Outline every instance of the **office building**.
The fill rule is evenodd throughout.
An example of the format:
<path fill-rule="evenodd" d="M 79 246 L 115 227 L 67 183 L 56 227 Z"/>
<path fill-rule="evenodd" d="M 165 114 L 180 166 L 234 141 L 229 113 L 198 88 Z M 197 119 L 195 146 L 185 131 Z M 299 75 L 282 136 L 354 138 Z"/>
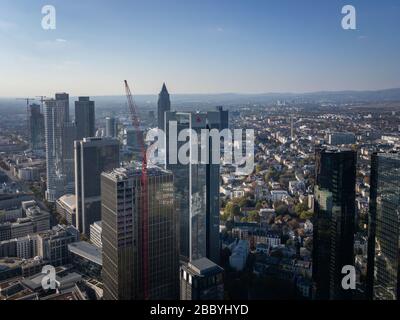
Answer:
<path fill-rule="evenodd" d="M 90 225 L 90 240 L 92 244 L 99 248 L 102 248 L 102 223 L 101 221 L 97 221 Z"/>
<path fill-rule="evenodd" d="M 62 158 L 63 170 L 62 170 L 64 181 L 64 187 L 63 194 L 67 193 L 72 194 L 75 192 L 74 173 L 74 142 L 77 138 L 76 132 L 77 128 L 75 123 L 64 123 L 63 129 L 62 142 Z"/>
<path fill-rule="evenodd" d="M 66 224 L 76 226 L 76 196 L 73 194 L 66 194 L 58 199 L 56 202 L 56 209 L 58 214 L 65 220 Z"/>
<path fill-rule="evenodd" d="M 112 117 L 107 117 L 106 120 L 106 127 L 105 136 L 114 138 L 117 137 L 118 134 L 117 129 L 117 122 L 116 118 Z"/>
<path fill-rule="evenodd" d="M 165 83 L 164 83 L 158 99 L 158 107 L 157 111 L 158 115 L 157 121 L 158 119 L 158 128 L 165 131 L 165 112 L 167 112 L 171 110 L 171 105 L 170 96 L 166 87 Z"/>
<path fill-rule="evenodd" d="M 70 254 L 68 248 L 68 244 L 79 241 L 79 232 L 72 226 L 68 226 L 58 225 L 52 229 L 38 234 L 38 255 L 55 267 L 63 265 L 69 262 Z"/>
<path fill-rule="evenodd" d="M 148 205 L 147 244 L 143 231 L 143 200 L 141 192 L 141 166 L 128 168 L 119 168 L 107 173 L 102 173 L 102 224 L 103 268 L 102 277 L 104 285 L 104 300 L 161 299 L 177 299 L 179 295 L 179 261 L 177 225 L 178 219 L 174 206 L 173 176 L 171 172 L 155 167 L 148 167 Z M 144 251 L 147 246 L 147 255 Z"/>
<path fill-rule="evenodd" d="M 350 132 L 336 132 L 328 134 L 328 141 L 329 145 L 336 146 L 342 145 L 355 144 L 356 140 L 355 134 Z"/>
<path fill-rule="evenodd" d="M 119 144 L 118 140 L 111 138 L 85 138 L 80 141 L 75 141 L 75 166 L 76 214 L 76 226 L 78 230 L 88 236 L 90 235 L 90 225 L 97 221 L 101 220 L 101 193 L 100 189 L 101 185 L 100 176 L 103 171 L 109 171 L 119 166 Z"/>
<path fill-rule="evenodd" d="M 180 268 L 180 300 L 224 300 L 224 289 L 223 274 L 224 270 L 213 262 L 206 258 L 200 258 L 202 259 L 195 260 L 188 263 L 183 263 Z"/>
<path fill-rule="evenodd" d="M 228 129 L 229 127 L 229 111 L 227 110 L 223 110 L 223 107 L 221 106 L 219 106 L 216 108 L 220 115 L 220 130 Z"/>
<path fill-rule="evenodd" d="M 56 93 L 55 96 L 55 98 L 59 105 L 61 109 L 61 111 L 63 115 L 63 121 L 67 123 L 71 122 L 70 121 L 69 106 L 69 94 L 65 93 Z"/>
<path fill-rule="evenodd" d="M 63 93 L 61 94 L 56 94 L 56 99 L 50 99 L 45 101 L 44 111 L 45 125 L 46 157 L 46 168 L 47 182 L 46 199 L 50 202 L 54 202 L 61 196 L 66 193 L 66 189 L 73 189 L 73 141 L 76 136 L 76 129 L 74 125 L 69 122 L 69 98 L 68 94 Z"/>
<path fill-rule="evenodd" d="M 221 129 L 220 112 L 195 113 L 165 112 L 166 131 L 166 168 L 174 173 L 174 185 L 176 197 L 176 209 L 180 217 L 180 254 L 182 260 L 196 260 L 205 257 L 218 264 L 220 255 L 219 226 L 219 209 L 220 165 L 212 163 L 213 152 L 219 152 L 212 147 L 212 142 L 210 137 L 206 155 L 208 161 L 198 161 L 189 155 L 189 164 L 183 164 L 178 161 L 178 151 L 186 142 L 177 141 L 176 146 L 170 144 L 170 122 L 176 122 L 178 132 L 192 128 L 200 136 L 201 129 Z M 200 160 L 201 148 L 199 143 L 198 156 Z"/>
<path fill-rule="evenodd" d="M 41 105 L 33 104 L 30 107 L 29 121 L 30 139 L 30 147 L 32 150 L 36 150 L 40 149 L 44 147 L 44 141 L 45 137 L 44 132 L 44 115 L 41 113 L 40 106 Z"/>
<path fill-rule="evenodd" d="M 314 235 L 315 243 L 313 253 L 313 274 L 316 297 L 320 299 L 340 299 L 341 268 L 345 265 L 353 265 L 353 252 L 352 248 L 354 228 L 355 174 L 356 156 L 354 152 L 350 151 L 346 151 L 321 149 L 317 151 L 317 181 L 315 189 L 315 214 Z"/>
<path fill-rule="evenodd" d="M 95 137 L 95 101 L 90 101 L 90 97 L 79 97 L 75 104 L 75 112 L 76 134 L 76 139 L 81 140 L 88 137 Z"/>
<path fill-rule="evenodd" d="M 339 300 L 351 298 L 351 290 L 343 290 L 342 285 L 342 268 L 347 265 L 354 265 L 354 257 L 355 205 L 356 152 L 349 150 L 345 150 L 321 148 L 316 150 L 316 175 L 314 224 L 313 245 L 313 270 L 314 298 L 325 300 Z"/>
<path fill-rule="evenodd" d="M 374 153 L 371 158 L 371 176 L 369 229 L 367 281 L 367 298 L 375 300 L 400 300 L 400 294 L 400 225 L 399 221 L 400 213 L 400 153 Z"/>

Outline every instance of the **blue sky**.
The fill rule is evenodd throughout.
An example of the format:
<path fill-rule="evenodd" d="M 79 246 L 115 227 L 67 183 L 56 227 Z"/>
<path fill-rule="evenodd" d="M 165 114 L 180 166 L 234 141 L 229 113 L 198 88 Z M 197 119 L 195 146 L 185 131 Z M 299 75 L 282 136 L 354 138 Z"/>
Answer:
<path fill-rule="evenodd" d="M 74 95 L 106 95 L 123 94 L 123 79 L 129 80 L 135 92 L 141 94 L 158 92 L 164 80 L 172 93 L 217 93 L 226 92 L 249 93 L 276 92 L 303 92 L 324 90 L 373 89 L 400 87 L 400 0 L 318 0 L 113 0 L 62 0 L 0 0 L 0 96 L 49 95 L 57 91 L 66 91 Z M 46 31 L 41 28 L 41 7 L 48 4 L 54 5 L 57 11 L 57 30 Z M 355 5 L 357 12 L 357 30 L 342 30 L 341 25 L 341 8 L 347 4 Z"/>

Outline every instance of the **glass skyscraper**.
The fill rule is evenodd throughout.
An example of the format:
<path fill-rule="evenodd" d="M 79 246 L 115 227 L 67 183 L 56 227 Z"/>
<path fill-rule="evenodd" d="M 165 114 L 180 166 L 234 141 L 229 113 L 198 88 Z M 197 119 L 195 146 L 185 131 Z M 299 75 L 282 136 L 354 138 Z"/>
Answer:
<path fill-rule="evenodd" d="M 178 237 L 178 216 L 174 206 L 173 176 L 171 172 L 155 167 L 148 167 L 148 250 L 147 277 L 145 277 L 143 258 L 146 254 L 143 250 L 142 208 L 141 179 L 141 166 L 129 168 L 119 168 L 107 173 L 103 173 L 101 179 L 103 262 L 102 276 L 104 284 L 104 300 L 121 300 L 144 299 L 144 279 L 147 278 L 148 299 L 153 300 L 178 299 L 179 293 L 179 260 Z"/>
<path fill-rule="evenodd" d="M 313 280 L 314 288 L 313 292 L 316 299 L 329 300 L 339 300 L 351 298 L 351 290 L 344 290 L 341 285 L 343 276 L 342 268 L 347 265 L 354 266 L 354 253 L 355 205 L 356 161 L 356 151 L 321 148 L 316 150 L 316 172 L 314 229 L 313 242 Z"/>
<path fill-rule="evenodd" d="M 371 179 L 369 229 L 367 289 L 367 294 L 368 298 L 376 300 L 400 300 L 400 153 L 374 153 L 371 158 Z"/>
<path fill-rule="evenodd" d="M 90 97 L 79 97 L 79 100 L 75 102 L 75 111 L 76 135 L 76 139 L 79 140 L 89 137 L 95 137 L 95 105 L 94 101 L 90 101 Z"/>
<path fill-rule="evenodd" d="M 44 115 L 41 113 L 40 109 L 40 105 L 34 104 L 33 103 L 30 107 L 29 121 L 30 137 L 30 147 L 34 150 L 40 149 L 44 147 Z"/>
<path fill-rule="evenodd" d="M 119 148 L 119 140 L 111 138 L 84 138 L 83 140 L 75 141 L 75 183 L 76 205 L 76 223 L 74 224 L 80 232 L 89 235 L 90 229 L 90 225 L 97 221 L 101 220 L 101 185 L 100 176 L 103 171 L 109 171 L 120 166 Z"/>
<path fill-rule="evenodd" d="M 219 205 L 220 165 L 211 163 L 213 153 L 221 150 L 213 150 L 209 139 L 206 153 L 208 162 L 201 161 L 200 133 L 202 129 L 221 129 L 220 112 L 197 113 L 165 112 L 166 142 L 166 168 L 174 173 L 174 179 L 177 212 L 179 212 L 180 240 L 180 250 L 181 260 L 190 261 L 206 257 L 218 265 L 220 254 L 219 229 Z M 178 158 L 180 148 L 192 140 L 183 141 L 177 141 L 177 137 L 172 136 L 170 122 L 175 122 L 177 127 L 177 135 L 184 130 L 193 130 L 197 133 L 198 141 L 197 160 L 194 151 L 189 151 L 189 163 L 181 163 Z"/>
<path fill-rule="evenodd" d="M 158 123 L 158 128 L 165 131 L 164 122 L 165 124 L 165 112 L 171 111 L 171 107 L 170 96 L 166 87 L 165 82 L 159 95 L 157 112 L 158 114 L 158 119 L 157 117 Z"/>

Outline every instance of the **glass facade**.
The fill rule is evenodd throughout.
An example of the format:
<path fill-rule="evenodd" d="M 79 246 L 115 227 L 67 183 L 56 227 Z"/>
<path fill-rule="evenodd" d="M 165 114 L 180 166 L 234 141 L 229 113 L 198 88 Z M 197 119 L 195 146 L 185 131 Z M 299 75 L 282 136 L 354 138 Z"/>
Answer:
<path fill-rule="evenodd" d="M 201 162 L 201 151 L 200 138 L 202 129 L 220 129 L 220 113 L 218 111 L 203 113 L 185 113 L 165 112 L 166 132 L 166 168 L 174 173 L 176 203 L 180 221 L 180 254 L 182 260 L 189 261 L 206 257 L 219 264 L 219 190 L 220 164 L 211 164 L 213 150 L 211 142 L 207 151 L 208 163 Z M 188 164 L 182 164 L 177 155 L 183 146 L 191 143 L 190 137 L 185 142 L 177 141 L 176 148 L 170 139 L 174 139 L 171 134 L 169 124 L 172 120 L 177 123 L 177 133 L 191 129 L 196 132 L 199 143 L 197 153 L 189 149 L 188 154 L 190 160 Z M 175 156 L 177 164 L 171 164 Z"/>
<path fill-rule="evenodd" d="M 391 154 L 374 154 L 372 158 L 371 181 L 371 189 L 369 249 L 369 257 L 368 276 L 369 288 L 368 293 L 376 300 L 398 300 L 400 292 L 399 284 L 400 234 L 400 154 L 395 153 Z"/>
<path fill-rule="evenodd" d="M 143 282 L 145 275 L 143 268 L 143 258 L 145 254 L 143 250 L 142 216 L 141 185 L 140 179 L 141 173 L 140 169 L 127 169 L 121 168 L 102 175 L 102 222 L 104 299 L 109 300 L 120 300 L 143 299 L 144 295 Z M 179 290 L 179 270 L 178 229 L 178 216 L 174 206 L 174 196 L 173 177 L 170 172 L 154 167 L 148 169 L 148 267 L 147 274 L 149 294 L 148 299 L 177 299 Z"/>
<path fill-rule="evenodd" d="M 341 285 L 342 279 L 342 268 L 347 265 L 354 265 L 354 254 L 353 250 L 355 223 L 355 191 L 356 169 L 356 152 L 348 150 L 329 149 L 318 149 L 316 153 L 316 174 L 314 227 L 313 244 L 313 271 L 314 293 L 315 298 L 326 300 L 347 299 L 351 297 L 351 293 L 343 289 Z"/>
<path fill-rule="evenodd" d="M 75 172 L 76 206 L 76 216 L 77 218 L 76 225 L 80 232 L 89 235 L 90 229 L 90 225 L 97 221 L 101 220 L 101 185 L 100 176 L 103 171 L 109 171 L 115 168 L 119 167 L 119 144 L 118 140 L 111 138 L 85 138 L 80 141 L 75 141 Z"/>

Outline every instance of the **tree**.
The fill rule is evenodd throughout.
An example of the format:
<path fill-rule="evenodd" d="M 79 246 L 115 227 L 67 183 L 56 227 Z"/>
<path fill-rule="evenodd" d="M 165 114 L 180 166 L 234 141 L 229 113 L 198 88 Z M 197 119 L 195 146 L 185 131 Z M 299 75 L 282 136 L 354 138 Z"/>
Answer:
<path fill-rule="evenodd" d="M 308 211 L 309 209 L 307 204 L 305 203 L 298 203 L 295 207 L 295 214 L 296 212 L 297 216 L 301 216 L 303 213 Z"/>
<path fill-rule="evenodd" d="M 276 214 L 279 216 L 283 216 L 287 214 L 288 212 L 288 206 L 286 204 L 282 203 L 281 203 L 276 206 L 275 207 Z"/>
<path fill-rule="evenodd" d="M 235 203 L 231 201 L 229 202 L 228 202 L 224 210 L 224 214 L 221 217 L 222 220 L 225 221 L 229 220 L 234 218 L 234 216 L 240 216 L 241 212 L 240 207 Z"/>
<path fill-rule="evenodd" d="M 259 212 L 255 210 L 254 211 L 250 211 L 248 214 L 248 222 L 260 222 L 260 219 Z"/>
<path fill-rule="evenodd" d="M 313 216 L 313 212 L 311 211 L 305 211 L 300 214 L 300 218 L 304 220 L 308 220 L 312 218 Z"/>

